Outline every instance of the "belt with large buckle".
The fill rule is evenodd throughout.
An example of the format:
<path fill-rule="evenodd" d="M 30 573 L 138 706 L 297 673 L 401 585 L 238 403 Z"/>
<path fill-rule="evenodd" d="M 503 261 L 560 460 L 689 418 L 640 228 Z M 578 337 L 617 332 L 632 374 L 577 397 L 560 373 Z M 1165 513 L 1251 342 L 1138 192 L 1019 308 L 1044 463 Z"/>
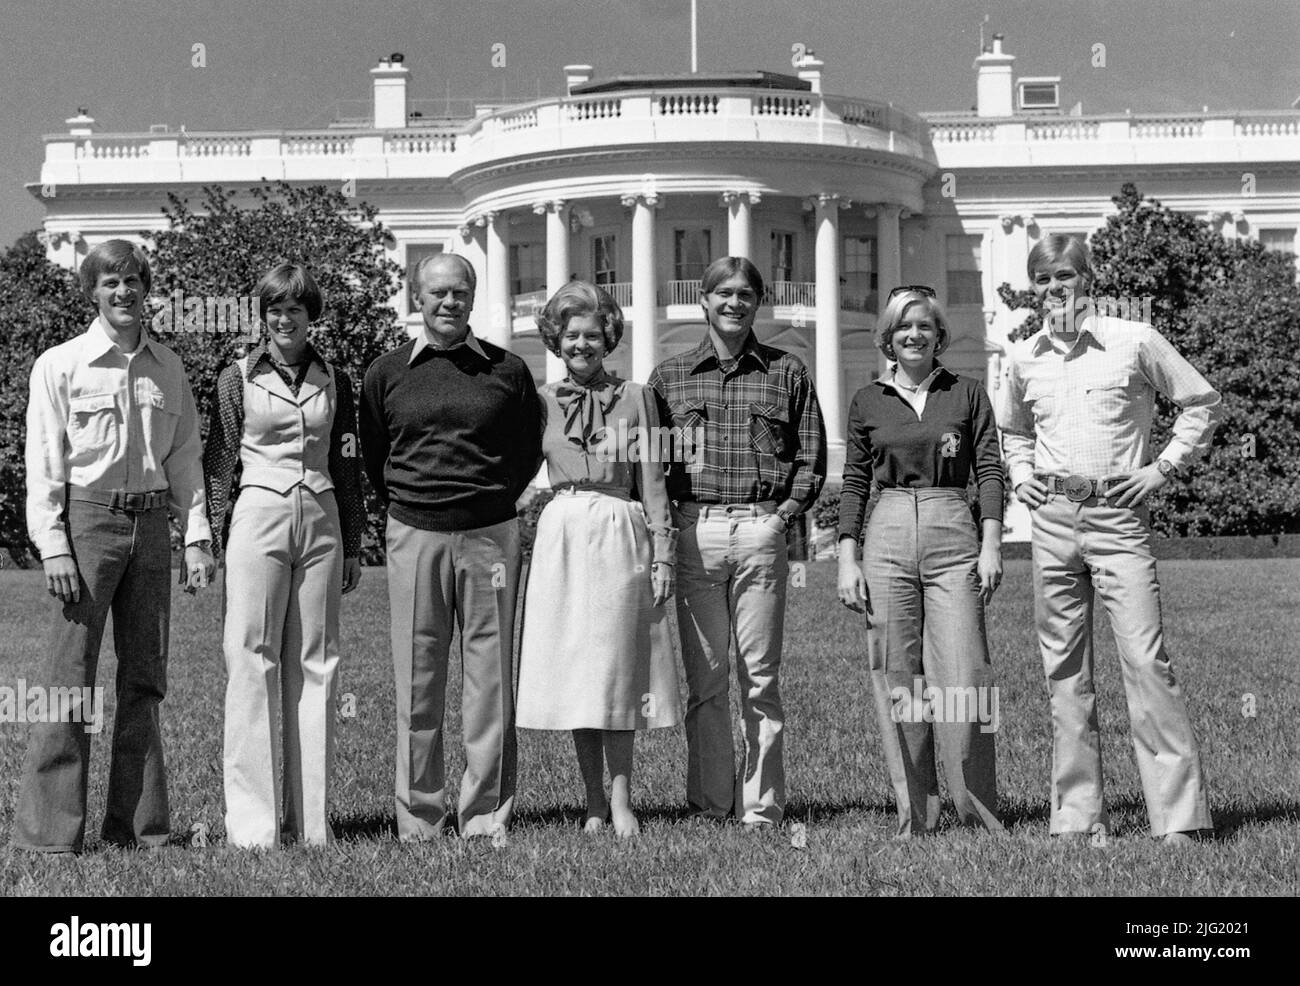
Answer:
<path fill-rule="evenodd" d="M 93 490 L 69 484 L 67 496 L 69 500 L 76 500 L 88 502 L 131 513 L 144 512 L 167 506 L 168 494 L 167 490 L 135 493 L 120 490 L 108 491 Z"/>
<path fill-rule="evenodd" d="M 1076 474 L 1062 476 L 1041 474 L 1036 477 L 1046 486 L 1049 493 L 1064 494 L 1071 502 L 1082 502 L 1094 496 L 1101 500 L 1110 497 L 1110 484 L 1121 482 L 1128 477 L 1110 477 L 1106 479 L 1093 479 Z"/>

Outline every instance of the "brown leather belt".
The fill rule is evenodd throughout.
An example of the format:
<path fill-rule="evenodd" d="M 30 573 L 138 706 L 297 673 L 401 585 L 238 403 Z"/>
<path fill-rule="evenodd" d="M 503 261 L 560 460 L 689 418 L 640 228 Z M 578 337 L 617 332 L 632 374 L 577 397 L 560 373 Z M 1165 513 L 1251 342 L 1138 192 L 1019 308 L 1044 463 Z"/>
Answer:
<path fill-rule="evenodd" d="M 96 504 L 130 513 L 143 512 L 166 507 L 168 502 L 168 490 L 133 493 L 119 490 L 109 491 L 99 491 L 69 484 L 67 488 L 67 498 Z"/>

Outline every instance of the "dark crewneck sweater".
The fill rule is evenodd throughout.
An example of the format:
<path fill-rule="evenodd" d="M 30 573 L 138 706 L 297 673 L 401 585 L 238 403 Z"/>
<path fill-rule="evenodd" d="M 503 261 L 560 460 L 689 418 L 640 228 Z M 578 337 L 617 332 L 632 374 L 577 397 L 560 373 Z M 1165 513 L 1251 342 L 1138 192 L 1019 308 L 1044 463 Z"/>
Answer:
<path fill-rule="evenodd" d="M 931 383 L 921 417 L 900 393 L 877 380 L 856 392 L 848 416 L 847 446 L 840 505 L 839 536 L 860 540 L 865 510 L 872 488 L 966 488 L 973 468 L 976 476 L 982 519 L 1003 519 L 1004 477 L 998 435 L 988 395 L 979 381 L 941 368 Z"/>
<path fill-rule="evenodd" d="M 442 351 L 427 346 L 410 362 L 414 340 L 376 359 L 365 375 L 359 419 L 362 452 L 367 474 L 379 495 L 388 502 L 390 516 L 410 526 L 433 531 L 459 531 L 492 525 L 516 517 L 516 502 L 541 464 L 541 407 L 530 371 L 519 357 L 480 339 L 486 360 L 466 344 Z"/>

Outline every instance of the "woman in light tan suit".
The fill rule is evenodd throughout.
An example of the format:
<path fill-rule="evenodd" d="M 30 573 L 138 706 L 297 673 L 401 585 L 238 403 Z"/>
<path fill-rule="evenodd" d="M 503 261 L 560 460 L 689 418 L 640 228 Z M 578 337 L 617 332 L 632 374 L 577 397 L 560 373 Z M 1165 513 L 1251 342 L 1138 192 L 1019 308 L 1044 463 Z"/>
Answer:
<path fill-rule="evenodd" d="M 223 763 L 228 842 L 245 847 L 275 848 L 281 836 L 321 845 L 333 839 L 327 818 L 334 735 L 340 596 L 357 586 L 364 514 L 360 494 L 354 395 L 349 375 L 326 362 L 308 341 L 308 330 L 324 306 L 319 288 L 307 269 L 286 262 L 266 273 L 255 290 L 267 332 L 265 341 L 221 373 L 204 456 L 210 517 L 217 531 L 226 517 L 237 472 L 239 489 L 226 550 L 224 651 L 228 673 Z M 275 768 L 283 723 L 283 779 Z"/>

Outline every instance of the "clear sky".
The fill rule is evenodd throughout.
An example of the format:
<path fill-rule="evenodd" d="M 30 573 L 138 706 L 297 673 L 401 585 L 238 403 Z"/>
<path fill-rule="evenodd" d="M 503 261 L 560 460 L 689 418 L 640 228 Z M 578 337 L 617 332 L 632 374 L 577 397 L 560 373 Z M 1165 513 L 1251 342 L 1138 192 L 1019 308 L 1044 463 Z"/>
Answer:
<path fill-rule="evenodd" d="M 560 93 L 565 63 L 591 63 L 597 75 L 690 70 L 690 0 L 354 0 L 6 0 L 0 43 L 0 116 L 7 138 L 0 147 L 0 245 L 39 225 L 42 207 L 22 186 L 39 178 L 43 134 L 61 132 L 77 106 L 87 106 L 103 131 L 139 132 L 158 122 L 192 131 L 321 127 L 337 116 L 365 116 L 371 68 L 390 51 L 405 53 L 415 99 L 519 100 Z M 806 44 L 825 60 L 826 91 L 893 101 L 913 111 L 966 110 L 973 106 L 980 23 L 987 13 L 986 33 L 1003 32 L 1017 75 L 1061 75 L 1063 106 L 1081 101 L 1085 112 L 1175 112 L 1211 109 L 1286 109 L 1300 94 L 1300 0 L 979 0 L 959 3 L 936 0 L 698 0 L 700 71 L 749 70 L 790 71 L 792 44 Z M 205 45 L 206 68 L 191 66 L 194 44 Z M 504 45 L 505 67 L 493 67 L 494 45 Z M 1096 44 L 1105 45 L 1105 66 L 1093 65 Z"/>

